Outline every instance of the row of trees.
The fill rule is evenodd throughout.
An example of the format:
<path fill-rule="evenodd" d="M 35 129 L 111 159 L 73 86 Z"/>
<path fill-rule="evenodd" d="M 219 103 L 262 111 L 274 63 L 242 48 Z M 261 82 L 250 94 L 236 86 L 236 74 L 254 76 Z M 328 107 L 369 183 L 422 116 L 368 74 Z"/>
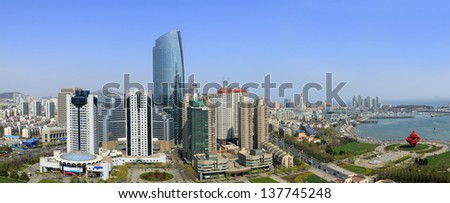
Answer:
<path fill-rule="evenodd" d="M 23 172 L 19 175 L 18 171 L 15 171 L 8 173 L 8 171 L 4 170 L 0 170 L 0 177 L 5 177 L 5 178 L 9 177 L 11 179 L 20 180 L 26 182 L 28 182 L 30 180 L 28 174 L 25 172 Z"/>
<path fill-rule="evenodd" d="M 16 156 L 13 158 L 0 163 L 0 170 L 10 171 L 20 171 L 26 163 L 27 164 L 32 165 L 39 162 L 39 155 L 34 155 L 30 153 L 27 153 L 27 154 L 20 156 Z"/>
<path fill-rule="evenodd" d="M 285 139 L 286 143 L 293 145 L 298 149 L 311 156 L 324 162 L 330 162 L 333 160 L 333 156 L 332 155 L 325 152 L 324 149 L 322 149 L 320 145 L 308 142 L 302 142 L 296 141 L 298 140 L 293 137 L 292 136 L 290 137 L 286 137 Z"/>
<path fill-rule="evenodd" d="M 9 178 L 22 181 L 27 182 L 29 181 L 29 177 L 27 173 L 22 171 L 19 175 L 19 171 L 23 170 L 24 169 L 26 164 L 31 165 L 32 165 L 39 162 L 39 158 L 41 154 L 40 152 L 36 154 L 28 152 L 20 156 L 14 156 L 14 158 L 8 159 L 0 163 L 0 176 L 3 177 L 9 177 Z M 9 147 L 2 147 L 1 152 L 8 151 L 8 153 L 12 153 L 12 149 Z"/>
<path fill-rule="evenodd" d="M 379 172 L 378 177 L 381 179 L 390 179 L 402 183 L 447 183 L 450 181 L 447 173 L 443 172 L 438 172 L 424 168 L 420 167 L 412 167 L 408 168 L 398 167 L 392 167 L 387 169 L 386 169 Z"/>
<path fill-rule="evenodd" d="M 325 152 L 326 154 L 333 155 L 337 155 L 333 149 L 334 147 L 354 142 L 357 142 L 357 140 L 353 138 L 347 137 L 337 137 L 338 133 L 335 127 L 330 127 L 328 128 L 321 128 L 317 129 L 318 134 L 316 137 L 321 139 L 321 143 L 319 144 L 311 144 L 307 143 L 299 144 L 305 152 L 308 151 L 317 151 L 317 150 Z M 318 159 L 330 160 L 334 157 L 319 153 L 321 154 L 316 154 Z M 292 143 L 290 144 L 295 144 L 293 137 L 287 137 L 287 140 Z"/>

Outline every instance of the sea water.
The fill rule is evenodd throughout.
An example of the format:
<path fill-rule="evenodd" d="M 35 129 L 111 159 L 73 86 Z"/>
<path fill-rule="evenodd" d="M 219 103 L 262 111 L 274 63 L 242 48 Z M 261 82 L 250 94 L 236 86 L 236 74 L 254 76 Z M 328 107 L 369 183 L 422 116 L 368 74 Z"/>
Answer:
<path fill-rule="evenodd" d="M 450 140 L 450 116 L 436 117 L 431 117 L 430 113 L 414 113 L 415 118 L 391 119 L 377 119 L 378 124 L 361 124 L 356 127 L 356 132 L 359 136 L 366 137 L 373 139 L 382 140 L 405 140 L 410 134 L 414 129 L 418 133 L 421 138 L 425 140 Z"/>

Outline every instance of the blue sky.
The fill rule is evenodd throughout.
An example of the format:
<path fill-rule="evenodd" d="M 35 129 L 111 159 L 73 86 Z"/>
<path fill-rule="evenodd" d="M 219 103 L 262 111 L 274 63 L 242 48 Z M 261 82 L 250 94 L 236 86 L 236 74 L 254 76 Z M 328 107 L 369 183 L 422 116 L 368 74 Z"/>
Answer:
<path fill-rule="evenodd" d="M 143 83 L 152 82 L 152 48 L 156 38 L 168 31 L 179 28 L 182 33 L 186 75 L 195 74 L 198 82 L 220 82 L 224 79 L 239 82 L 262 82 L 265 75 L 271 74 L 274 82 L 293 82 L 295 89 L 289 92 L 301 92 L 301 88 L 308 82 L 325 83 L 325 72 L 333 72 L 335 85 L 340 81 L 349 81 L 340 94 L 346 100 L 357 94 L 376 96 L 391 100 L 414 99 L 449 99 L 450 95 L 450 5 L 449 1 L 417 0 L 362 0 L 244 1 L 137 1 L 58 1 L 27 1 L 0 1 L 0 92 L 16 90 L 23 93 L 41 96 L 56 95 L 60 88 L 75 86 L 93 90 L 100 89 L 105 83 L 113 81 L 122 82 L 123 73 L 129 73 L 133 81 Z M 324 91 L 313 94 L 312 98 L 324 98 Z"/>

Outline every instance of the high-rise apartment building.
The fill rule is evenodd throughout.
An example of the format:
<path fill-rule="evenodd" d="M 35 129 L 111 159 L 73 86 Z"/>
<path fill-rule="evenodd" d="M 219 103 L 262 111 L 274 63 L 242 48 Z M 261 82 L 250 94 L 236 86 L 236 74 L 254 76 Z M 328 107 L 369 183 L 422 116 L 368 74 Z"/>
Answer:
<path fill-rule="evenodd" d="M 220 145 L 229 141 L 235 143 L 239 136 L 239 112 L 241 100 L 242 98 L 246 98 L 248 95 L 247 91 L 238 87 L 232 89 L 227 87 L 228 85 L 227 81 L 224 81 L 223 88 L 217 90 L 216 94 L 210 96 L 209 101 L 210 104 L 215 107 L 216 119 L 216 132 L 215 134 Z"/>
<path fill-rule="evenodd" d="M 301 94 L 297 96 L 299 97 L 297 98 L 296 99 L 296 104 L 295 104 L 297 109 L 300 111 L 305 111 L 307 108 L 305 99 L 303 95 Z"/>
<path fill-rule="evenodd" d="M 363 107 L 364 105 L 364 101 L 361 95 L 359 95 L 358 98 L 358 107 Z"/>
<path fill-rule="evenodd" d="M 41 116 L 42 114 L 42 102 L 40 101 L 35 101 L 33 104 L 34 116 Z"/>
<path fill-rule="evenodd" d="M 22 101 L 20 106 L 21 106 L 22 115 L 26 116 L 29 115 L 29 103 L 24 101 Z"/>
<path fill-rule="evenodd" d="M 51 119 L 52 118 L 56 117 L 55 116 L 55 103 L 52 101 L 47 101 L 46 106 L 46 117 Z"/>
<path fill-rule="evenodd" d="M 247 101 L 243 98 L 241 104 L 240 102 L 239 117 L 239 123 L 238 127 L 240 132 L 238 142 L 239 147 L 243 150 L 249 150 L 253 149 L 253 118 L 253 110 L 254 108 L 252 103 Z"/>
<path fill-rule="evenodd" d="M 352 102 L 352 106 L 354 107 L 358 107 L 358 101 L 356 96 L 354 96 Z"/>
<path fill-rule="evenodd" d="M 152 133 L 152 103 L 151 94 L 147 91 L 133 89 L 126 92 L 126 98 L 125 106 L 126 112 L 126 137 L 127 141 L 126 154 L 129 156 L 149 156 L 153 154 Z"/>
<path fill-rule="evenodd" d="M 369 96 L 367 96 L 366 101 L 366 107 L 371 108 L 373 108 L 372 98 Z"/>
<path fill-rule="evenodd" d="M 261 149 L 262 147 L 262 143 L 268 141 L 268 132 L 266 120 L 266 111 L 267 113 L 266 107 L 264 103 L 264 100 L 260 98 L 257 98 L 255 102 L 254 113 L 254 142 L 253 140 L 254 149 Z"/>
<path fill-rule="evenodd" d="M 216 108 L 213 107 L 208 105 L 208 144 L 209 144 L 208 148 L 211 154 L 216 152 L 218 148 L 217 143 L 217 138 L 216 134 L 217 132 L 216 130 L 217 126 Z"/>
<path fill-rule="evenodd" d="M 376 97 L 377 108 L 381 108 L 382 106 L 381 102 L 381 98 L 380 97 Z"/>
<path fill-rule="evenodd" d="M 225 87 L 218 90 L 216 94 L 210 96 L 209 101 L 214 109 L 215 108 L 216 131 L 215 135 L 219 144 L 224 144 L 228 141 L 233 141 L 234 139 L 233 131 L 234 119 L 233 121 L 234 115 L 231 107 L 232 103 L 232 94 L 231 96 L 232 91 Z"/>
<path fill-rule="evenodd" d="M 58 94 L 57 99 L 57 104 L 58 108 L 57 109 L 58 121 L 58 125 L 61 127 L 65 127 L 67 124 L 67 107 L 66 96 L 69 95 L 74 95 L 76 90 L 82 90 L 79 88 L 62 88 Z"/>
<path fill-rule="evenodd" d="M 247 98 L 248 94 L 246 90 L 242 89 L 237 87 L 231 90 L 231 109 L 233 116 L 232 121 L 233 119 L 232 127 L 233 139 L 236 140 L 238 139 L 240 134 L 239 123 L 239 119 L 240 103 L 242 102 L 242 98 Z"/>
<path fill-rule="evenodd" d="M 66 94 L 66 108 L 67 118 L 66 116 L 67 124 L 66 123 L 67 131 L 67 152 L 78 151 L 87 152 L 93 154 L 97 154 L 98 150 L 99 140 L 97 132 L 97 125 L 98 123 L 97 118 L 98 114 L 97 105 L 97 98 L 93 95 L 87 90 L 76 90 L 74 95 Z"/>

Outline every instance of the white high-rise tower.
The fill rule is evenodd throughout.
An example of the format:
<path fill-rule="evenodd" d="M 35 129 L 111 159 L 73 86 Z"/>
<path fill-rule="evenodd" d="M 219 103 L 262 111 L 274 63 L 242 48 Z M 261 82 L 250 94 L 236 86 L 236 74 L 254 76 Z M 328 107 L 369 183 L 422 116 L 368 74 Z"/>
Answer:
<path fill-rule="evenodd" d="M 153 136 L 152 125 L 152 103 L 151 94 L 147 91 L 141 91 L 134 89 L 126 92 L 126 101 L 125 103 L 127 124 L 126 127 L 126 135 L 127 143 L 126 152 L 128 156 L 149 156 L 153 154 L 153 147 L 152 140 Z"/>

